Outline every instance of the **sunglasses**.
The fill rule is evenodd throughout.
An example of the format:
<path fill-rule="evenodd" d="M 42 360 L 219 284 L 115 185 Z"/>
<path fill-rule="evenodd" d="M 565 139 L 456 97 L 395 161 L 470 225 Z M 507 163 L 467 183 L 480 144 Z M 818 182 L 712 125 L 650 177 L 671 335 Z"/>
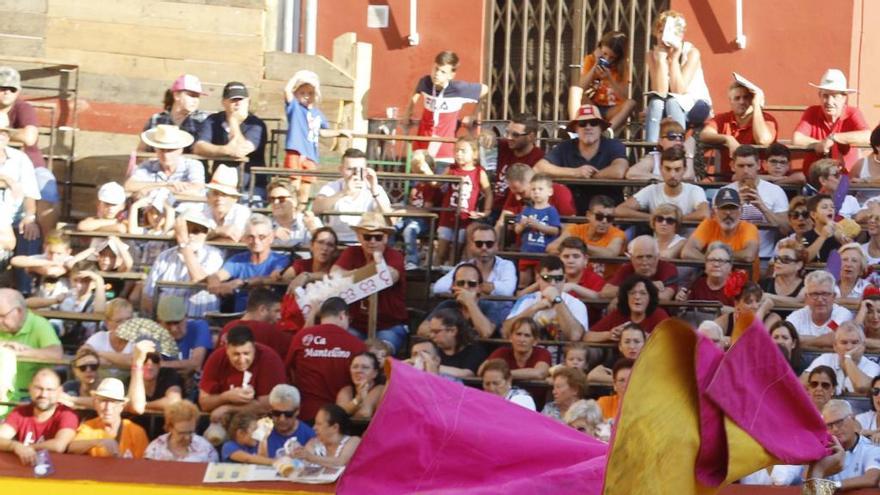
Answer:
<path fill-rule="evenodd" d="M 0 87 L 0 92 L 6 92 L 17 93 L 18 91 L 18 89 L 13 87 L 3 86 L 4 87 Z"/>
<path fill-rule="evenodd" d="M 875 388 L 877 387 L 873 388 L 872 387 L 871 392 L 872 396 L 876 396 L 880 395 L 880 388 Z"/>
<path fill-rule="evenodd" d="M 86 364 L 82 365 L 77 365 L 76 368 L 77 369 L 82 372 L 90 371 L 94 372 L 95 371 L 99 368 L 99 364 Z"/>
<path fill-rule="evenodd" d="M 479 286 L 479 282 L 478 281 L 468 280 L 456 280 L 455 282 L 455 286 L 461 288 L 466 287 L 475 288 Z"/>
<path fill-rule="evenodd" d="M 541 275 L 542 280 L 543 280 L 547 282 L 556 282 L 556 283 L 564 281 L 564 275 L 551 275 L 545 274 Z"/>
<path fill-rule="evenodd" d="M 810 381 L 809 384 L 810 388 L 816 388 L 820 387 L 824 390 L 830 390 L 833 386 L 830 382 L 826 382 Z"/>
<path fill-rule="evenodd" d="M 272 410 L 269 414 L 273 417 L 279 417 L 283 416 L 287 418 L 292 418 L 296 415 L 296 411 L 286 411 Z"/>
<path fill-rule="evenodd" d="M 610 224 L 615 219 L 614 215 L 608 214 L 598 213 L 594 213 L 593 215 L 598 222 L 606 221 L 607 220 Z"/>
<path fill-rule="evenodd" d="M 673 141 L 683 141 L 685 136 L 683 133 L 668 132 L 663 136 L 667 139 Z"/>
<path fill-rule="evenodd" d="M 660 216 L 656 216 L 658 217 L 655 217 L 655 222 L 660 223 L 671 225 L 676 225 L 677 223 L 677 219 L 673 217 Z"/>
<path fill-rule="evenodd" d="M 793 263 L 797 261 L 795 258 L 784 256 L 777 256 L 775 257 L 774 258 L 774 262 L 781 264 L 789 264 Z"/>
<path fill-rule="evenodd" d="M 385 234 L 363 234 L 363 237 L 365 241 L 380 242 L 384 240 L 385 238 Z"/>
<path fill-rule="evenodd" d="M 788 160 L 784 159 L 768 159 L 768 163 L 776 165 L 780 165 L 789 164 Z"/>
<path fill-rule="evenodd" d="M 157 364 L 161 362 L 161 355 L 158 353 L 152 352 L 147 354 L 147 359 L 151 361 L 155 364 Z"/>
<path fill-rule="evenodd" d="M 603 121 L 598 119 L 591 119 L 589 120 L 579 120 L 576 125 L 580 128 L 584 128 L 588 126 L 593 127 L 600 127 L 603 125 Z"/>
<path fill-rule="evenodd" d="M 809 212 L 806 210 L 799 210 L 795 211 L 789 212 L 789 218 L 794 219 L 808 219 L 809 217 Z"/>
<path fill-rule="evenodd" d="M 507 136 L 513 138 L 526 137 L 529 133 L 527 132 L 521 133 L 508 130 L 506 133 Z"/>
<path fill-rule="evenodd" d="M 281 204 L 289 200 L 292 196 L 288 195 L 283 195 L 281 196 L 271 196 L 268 198 L 271 203 L 277 204 Z"/>
<path fill-rule="evenodd" d="M 478 248 L 490 248 L 494 247 L 495 243 L 495 241 L 474 241 L 474 245 Z"/>

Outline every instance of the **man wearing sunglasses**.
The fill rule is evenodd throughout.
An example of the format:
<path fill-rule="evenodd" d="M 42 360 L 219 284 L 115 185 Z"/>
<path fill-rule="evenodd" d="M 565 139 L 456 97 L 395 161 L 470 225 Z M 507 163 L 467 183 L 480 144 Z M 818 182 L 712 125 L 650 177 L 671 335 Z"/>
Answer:
<path fill-rule="evenodd" d="M 620 256 L 624 251 L 626 240 L 625 232 L 613 225 L 614 220 L 615 202 L 610 197 L 603 195 L 595 195 L 590 200 L 586 215 L 588 222 L 579 224 L 570 224 L 565 227 L 559 237 L 547 246 L 547 253 L 558 254 L 562 242 L 569 237 L 578 237 L 587 245 L 589 256 L 606 257 Z M 593 263 L 592 268 L 598 275 L 606 278 L 612 275 L 614 271 L 614 267 L 599 263 Z"/>
<path fill-rule="evenodd" d="M 702 220 L 709 216 L 709 207 L 704 189 L 695 184 L 686 183 L 682 180 L 685 173 L 685 154 L 683 148 L 673 147 L 663 150 L 661 157 L 660 172 L 664 182 L 648 185 L 626 199 L 624 203 L 618 205 L 613 212 L 617 215 L 645 219 L 649 219 L 657 207 L 663 204 L 673 204 L 681 210 L 685 220 Z"/>
<path fill-rule="evenodd" d="M 269 394 L 270 416 L 273 421 L 273 428 L 267 439 L 267 455 L 272 458 L 281 457 L 289 453 L 285 448 L 285 444 L 294 437 L 300 446 L 304 446 L 315 434 L 314 430 L 307 424 L 297 418 L 300 407 L 300 393 L 296 387 L 286 384 L 277 384 Z"/>
<path fill-rule="evenodd" d="M 685 165 L 684 180 L 695 181 L 694 157 L 696 142 L 693 136 L 687 136 L 684 127 L 672 117 L 666 117 L 660 123 L 660 134 L 656 149 L 650 151 L 628 169 L 625 177 L 629 179 L 642 180 L 662 180 L 661 167 L 662 152 L 673 147 L 682 148 L 685 152 Z"/>
<path fill-rule="evenodd" d="M 776 141 L 778 124 L 775 118 L 763 110 L 764 104 L 764 93 L 759 89 L 751 90 L 739 81 L 735 81 L 729 86 L 728 95 L 731 111 L 717 114 L 712 118 L 708 120 L 700 133 L 700 140 L 705 143 L 723 146 L 727 149 L 720 152 L 721 164 L 721 173 L 728 177 L 731 173 L 731 158 L 738 147 L 743 144 L 754 144 L 766 146 Z"/>
<path fill-rule="evenodd" d="M 532 114 L 516 113 L 507 125 L 505 137 L 496 140 L 493 133 L 481 133 L 480 138 L 481 145 L 485 148 L 493 148 L 497 142 L 497 152 L 496 169 L 493 186 L 493 221 L 497 219 L 500 214 L 509 194 L 509 187 L 508 173 L 509 167 L 515 164 L 524 164 L 531 169 L 544 155 L 543 150 L 535 144 L 538 130 L 538 121 Z"/>
<path fill-rule="evenodd" d="M 819 355 L 805 370 L 801 376 L 801 381 L 807 386 L 810 372 L 818 366 L 827 366 L 835 371 L 837 378 L 837 388 L 834 395 L 846 393 L 862 394 L 869 390 L 873 378 L 880 374 L 880 365 L 864 357 L 865 349 L 865 336 L 863 330 L 854 321 L 845 321 L 838 326 L 833 335 L 833 352 Z"/>
<path fill-rule="evenodd" d="M 683 247 L 682 254 L 682 259 L 704 260 L 706 247 L 717 241 L 728 244 L 733 251 L 733 258 L 738 261 L 753 262 L 758 254 L 759 240 L 758 229 L 752 224 L 741 219 L 742 213 L 742 205 L 739 193 L 735 189 L 723 188 L 716 193 L 713 200 L 714 206 L 712 216 L 702 221 Z"/>
<path fill-rule="evenodd" d="M 832 399 L 824 407 L 822 411 L 822 417 L 828 429 L 829 434 L 833 435 L 844 449 L 843 469 L 839 473 L 824 477 L 833 483 L 834 493 L 862 488 L 876 488 L 880 479 L 880 448 L 875 445 L 867 438 L 861 436 L 859 432 L 859 426 L 853 415 L 853 408 L 846 400 Z M 830 493 L 817 491 L 816 493 Z"/>
<path fill-rule="evenodd" d="M 31 400 L 30 404 L 19 405 L 7 416 L 4 423 L 0 424 L 0 451 L 13 452 L 24 465 L 34 465 L 36 460 L 36 451 L 45 449 L 55 453 L 64 453 L 75 435 L 79 420 L 73 411 L 58 402 L 61 385 L 58 375 L 49 368 L 44 368 L 35 374 L 28 389 Z"/>
<path fill-rule="evenodd" d="M 564 291 L 565 283 L 564 263 L 557 256 L 547 256 L 542 258 L 538 268 L 538 291 L 521 297 L 517 300 L 502 327 L 502 336 L 507 339 L 517 318 L 527 316 L 533 318 L 552 339 L 566 341 L 579 341 L 589 327 L 587 311 L 585 304 Z"/>
<path fill-rule="evenodd" d="M 460 264 L 452 271 L 453 281 L 451 292 L 453 299 L 442 301 L 437 305 L 419 326 L 418 335 L 423 337 L 430 338 L 429 323 L 432 315 L 441 309 L 452 308 L 461 312 L 481 338 L 492 338 L 496 325 L 486 315 L 481 308 L 480 293 L 483 282 L 482 274 L 477 266 L 471 263 L 465 262 Z"/>

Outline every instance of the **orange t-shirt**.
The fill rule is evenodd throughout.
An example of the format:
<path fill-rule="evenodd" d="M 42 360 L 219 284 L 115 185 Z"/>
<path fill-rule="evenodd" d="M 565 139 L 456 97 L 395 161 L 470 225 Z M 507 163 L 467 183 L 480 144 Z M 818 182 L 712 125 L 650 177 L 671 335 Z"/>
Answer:
<path fill-rule="evenodd" d="M 616 393 L 611 395 L 601 397 L 596 401 L 603 414 L 603 419 L 607 421 L 616 417 L 620 403 L 620 397 Z"/>
<path fill-rule="evenodd" d="M 583 103 L 587 103 L 591 100 L 593 104 L 600 106 L 614 106 L 626 99 L 624 96 L 616 94 L 611 86 L 606 82 L 600 78 L 593 79 L 591 90 L 595 90 L 591 98 L 584 98 Z M 588 73 L 597 62 L 595 55 L 591 53 L 585 56 L 583 61 L 582 74 Z M 612 66 L 609 72 L 612 79 L 619 83 L 625 83 L 627 79 L 624 74 L 620 74 L 617 70 L 615 66 Z M 586 95 L 590 91 L 584 91 Z"/>
<path fill-rule="evenodd" d="M 577 237 L 584 241 L 588 246 L 603 247 L 607 247 L 616 239 L 622 239 L 620 250 L 614 255 L 620 255 L 624 252 L 626 245 L 626 237 L 624 232 L 620 229 L 614 226 L 610 226 L 606 234 L 599 238 L 594 240 L 591 239 L 591 226 L 588 222 L 583 224 L 570 224 L 565 231 L 572 236 Z M 591 263 L 594 272 L 605 279 L 613 275 L 617 268 L 617 265 L 606 264 L 602 263 Z"/>
<path fill-rule="evenodd" d="M 143 428 L 127 419 L 123 419 L 120 427 L 121 431 L 119 442 L 119 457 L 142 458 L 149 443 L 148 438 Z M 73 440 L 113 439 L 113 437 L 105 431 L 100 418 L 94 418 L 81 423 Z M 102 446 L 97 446 L 89 450 L 88 455 L 95 457 L 110 457 L 110 453 Z"/>
<path fill-rule="evenodd" d="M 758 243 L 759 239 L 758 230 L 756 226 L 746 221 L 742 220 L 732 234 L 728 235 L 724 235 L 720 225 L 714 217 L 709 217 L 702 221 L 692 235 L 706 246 L 712 242 L 719 241 L 728 244 L 733 251 L 739 251 L 746 247 L 746 244 L 751 241 Z"/>

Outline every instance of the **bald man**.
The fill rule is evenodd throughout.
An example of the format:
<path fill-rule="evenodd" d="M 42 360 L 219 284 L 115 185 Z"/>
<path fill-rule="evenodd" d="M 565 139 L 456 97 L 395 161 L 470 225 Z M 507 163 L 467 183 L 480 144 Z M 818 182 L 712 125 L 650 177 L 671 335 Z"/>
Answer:
<path fill-rule="evenodd" d="M 26 391 L 34 374 L 42 365 L 37 362 L 22 362 L 22 360 L 37 361 L 41 360 L 48 361 L 62 359 L 62 347 L 53 327 L 46 319 L 29 310 L 26 305 L 24 297 L 16 290 L 4 288 L 0 290 L 0 346 L 8 349 L 15 353 L 18 361 L 15 385 L 16 390 L 11 400 L 17 401 L 26 396 Z"/>
<path fill-rule="evenodd" d="M 672 263 L 660 259 L 660 252 L 658 243 L 652 236 L 645 235 L 635 238 L 630 244 L 628 250 L 629 263 L 621 266 L 604 286 L 599 295 L 605 298 L 612 298 L 617 296 L 618 288 L 626 279 L 635 274 L 641 275 L 653 281 L 658 290 L 659 300 L 664 301 L 670 301 L 674 297 L 677 287 L 678 271 Z"/>
<path fill-rule="evenodd" d="M 35 373 L 28 389 L 32 402 L 28 404 L 17 406 L 7 417 L 4 423 L 0 425 L 0 451 L 12 451 L 23 464 L 32 465 L 36 462 L 36 451 L 43 450 L 59 453 L 64 453 L 75 435 L 79 420 L 73 411 L 57 401 L 62 388 L 58 375 L 50 369 L 44 368 Z"/>

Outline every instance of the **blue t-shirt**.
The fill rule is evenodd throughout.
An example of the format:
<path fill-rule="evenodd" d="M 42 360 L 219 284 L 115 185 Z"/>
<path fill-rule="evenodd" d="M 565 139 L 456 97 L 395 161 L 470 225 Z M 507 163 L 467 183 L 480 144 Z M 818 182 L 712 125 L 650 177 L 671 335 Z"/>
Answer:
<path fill-rule="evenodd" d="M 601 170 L 607 167 L 616 159 L 621 158 L 626 159 L 626 148 L 619 140 L 602 137 L 599 143 L 599 148 L 596 154 L 589 160 L 583 157 L 579 150 L 577 138 L 561 142 L 555 146 L 546 154 L 545 159 L 552 164 L 558 166 L 563 167 L 576 168 L 585 165 L 591 165 L 597 169 Z"/>
<path fill-rule="evenodd" d="M 250 259 L 251 255 L 247 250 L 236 254 L 226 260 L 222 268 L 230 275 L 230 279 L 240 279 L 245 280 L 254 277 L 270 275 L 275 270 L 283 271 L 291 265 L 291 260 L 289 255 L 279 253 L 272 251 L 266 261 L 257 265 L 253 264 Z M 240 290 L 235 293 L 235 307 L 234 311 L 238 312 L 246 310 L 247 298 L 247 291 Z"/>
<path fill-rule="evenodd" d="M 189 319 L 187 322 L 185 335 L 181 339 L 177 341 L 179 352 L 177 358 L 182 360 L 189 359 L 192 350 L 199 347 L 204 347 L 209 354 L 213 346 L 209 324 L 206 320 L 198 319 Z"/>
<path fill-rule="evenodd" d="M 246 165 L 248 169 L 252 166 L 265 166 L 265 149 L 268 133 L 264 121 L 252 114 L 248 114 L 247 118 L 240 125 L 241 131 L 245 138 L 255 146 L 255 150 L 248 155 L 248 161 Z M 196 140 L 218 145 L 228 144 L 229 138 L 228 125 L 225 112 L 221 111 L 210 115 L 201 125 Z"/>
<path fill-rule="evenodd" d="M 273 429 L 268 438 L 267 445 L 268 455 L 274 459 L 276 456 L 276 452 L 283 447 L 286 441 L 295 436 L 300 445 L 305 446 L 308 441 L 316 435 L 313 429 L 303 421 L 299 421 L 297 428 L 291 435 L 283 436 Z"/>
<path fill-rule="evenodd" d="M 256 455 L 258 451 L 258 445 L 251 447 L 247 446 L 243 446 L 232 440 L 227 440 L 223 445 L 221 451 L 221 462 L 235 462 L 230 459 L 230 455 L 238 451 L 243 451 L 249 454 Z"/>
<path fill-rule="evenodd" d="M 532 228 L 528 228 L 523 231 L 521 239 L 521 251 L 532 253 L 544 253 L 548 244 L 555 240 L 558 236 L 550 236 Z M 516 218 L 517 223 L 522 217 L 530 217 L 537 220 L 546 225 L 559 228 L 561 227 L 561 222 L 559 214 L 556 208 L 552 206 L 540 209 L 537 209 L 531 206 L 526 206 Z"/>
<path fill-rule="evenodd" d="M 307 108 L 295 99 L 287 104 L 286 112 L 288 127 L 285 145 L 285 149 L 299 152 L 303 156 L 317 163 L 319 158 L 318 153 L 319 130 L 328 128 L 328 122 L 323 113 L 317 108 Z"/>

